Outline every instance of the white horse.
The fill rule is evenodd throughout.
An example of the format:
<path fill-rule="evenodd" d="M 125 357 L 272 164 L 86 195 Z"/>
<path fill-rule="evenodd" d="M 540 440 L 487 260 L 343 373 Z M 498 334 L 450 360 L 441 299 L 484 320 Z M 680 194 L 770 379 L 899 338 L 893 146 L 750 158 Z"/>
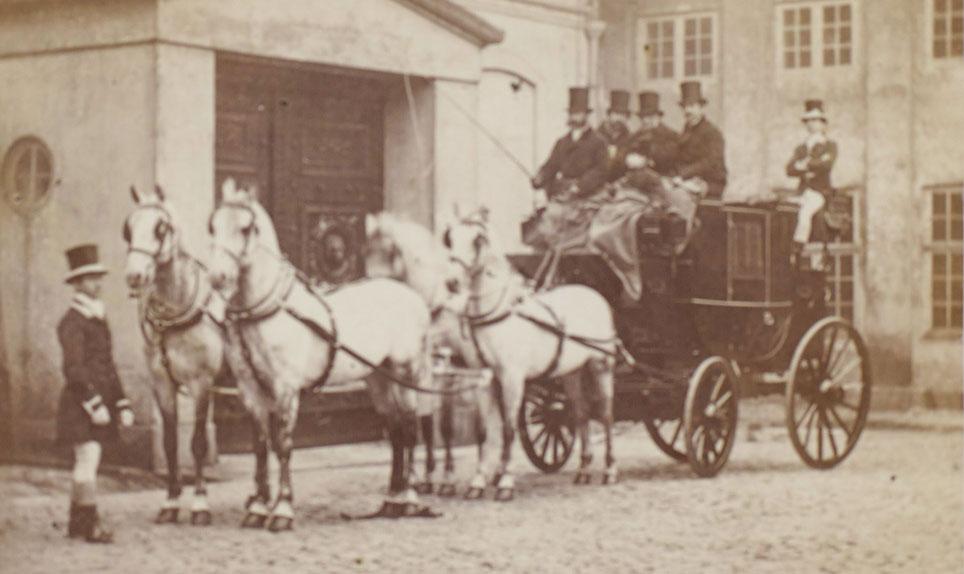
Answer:
<path fill-rule="evenodd" d="M 163 440 L 168 470 L 168 497 L 157 516 L 156 523 L 177 523 L 182 488 L 178 459 L 178 428 L 177 393 L 185 389 L 195 401 L 195 418 L 191 450 L 195 461 L 195 494 L 191 509 L 191 523 L 197 525 L 208 525 L 211 521 L 203 470 L 208 451 L 206 426 L 210 403 L 210 391 L 223 365 L 223 340 L 217 320 L 211 313 L 212 291 L 207 275 L 200 263 L 182 249 L 178 223 L 173 208 L 166 202 L 160 186 L 150 195 L 139 194 L 132 185 L 131 192 L 136 206 L 125 222 L 123 236 L 128 246 L 126 281 L 132 293 L 139 301 L 139 320 L 145 339 L 145 356 L 154 381 L 153 392 L 163 421 Z"/>
<path fill-rule="evenodd" d="M 389 277 L 406 283 L 422 296 L 432 312 L 432 348 L 439 351 L 447 349 L 453 353 L 457 368 L 462 365 L 476 369 L 484 367 L 455 310 L 448 306 L 451 295 L 446 284 L 450 275 L 448 253 L 427 228 L 417 223 L 384 212 L 366 217 L 366 247 L 365 254 L 366 272 L 369 277 Z M 443 382 L 440 386 L 444 393 L 439 401 L 429 402 L 428 407 L 438 406 L 439 423 L 445 455 L 443 476 L 438 488 L 439 495 L 448 496 L 455 493 L 454 457 L 452 450 L 454 434 L 454 413 L 457 406 L 467 407 L 472 412 L 475 434 L 480 450 L 484 441 L 485 427 L 483 416 L 487 411 L 489 389 L 484 386 L 485 377 L 476 377 L 479 388 L 466 388 L 462 393 L 457 390 L 465 385 L 457 379 Z M 420 417 L 420 425 L 426 450 L 426 471 L 419 492 L 430 492 L 434 489 L 433 474 L 435 470 L 433 407 Z"/>
<path fill-rule="evenodd" d="M 294 520 L 290 464 L 300 391 L 324 384 L 332 386 L 366 379 L 377 411 L 385 417 L 393 455 L 388 497 L 375 516 L 434 516 L 429 508 L 418 504 L 417 495 L 409 483 L 409 471 L 404 456 L 405 448 L 414 448 L 417 432 L 417 394 L 411 386 L 429 387 L 432 379 L 427 345 L 430 323 L 429 310 L 419 295 L 402 283 L 386 279 L 362 280 L 325 295 L 315 292 L 281 255 L 275 230 L 266 212 L 247 190 L 238 190 L 229 178 L 222 187 L 222 201 L 210 218 L 213 249 L 210 272 L 213 283 L 228 302 L 228 344 L 226 356 L 237 379 L 243 401 L 261 430 L 256 451 L 256 492 L 249 500 L 243 526 L 261 527 L 268 516 L 267 439 L 279 459 L 279 491 L 267 525 L 271 531 L 290 530 Z"/>
<path fill-rule="evenodd" d="M 521 277 L 512 267 L 489 230 L 486 211 L 463 219 L 447 229 L 444 239 L 461 285 L 466 285 L 464 311 L 469 329 L 481 354 L 481 359 L 494 370 L 502 422 L 502 456 L 495 473 L 498 500 L 511 500 L 515 484 L 510 468 L 512 448 L 516 433 L 516 419 L 527 380 L 545 380 L 564 377 L 564 387 L 573 405 L 575 424 L 581 444 L 581 459 L 575 482 L 580 485 L 590 482 L 592 446 L 589 436 L 589 419 L 591 415 L 604 425 L 606 445 L 604 483 L 616 482 L 617 474 L 612 442 L 612 406 L 615 360 L 620 348 L 610 305 L 598 292 L 582 285 L 566 285 L 536 294 L 530 294 Z M 484 457 L 470 487 L 483 489 L 491 475 L 488 457 Z"/>

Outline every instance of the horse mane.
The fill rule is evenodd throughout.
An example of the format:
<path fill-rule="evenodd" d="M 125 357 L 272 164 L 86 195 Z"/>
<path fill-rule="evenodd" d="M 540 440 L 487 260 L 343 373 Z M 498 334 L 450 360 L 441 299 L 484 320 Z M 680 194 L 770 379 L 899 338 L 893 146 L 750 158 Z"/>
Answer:
<path fill-rule="evenodd" d="M 265 247 L 272 251 L 276 254 L 280 254 L 280 245 L 272 219 L 262 205 L 252 196 L 250 200 L 250 205 L 255 215 L 255 223 L 257 227 L 259 235 L 259 242 Z"/>
<path fill-rule="evenodd" d="M 430 300 L 436 296 L 447 275 L 448 260 L 447 253 L 428 228 L 415 222 L 383 211 L 376 216 L 377 225 L 375 235 L 381 235 L 388 238 L 396 248 L 402 260 L 409 285 L 421 293 L 430 304 L 435 302 Z"/>

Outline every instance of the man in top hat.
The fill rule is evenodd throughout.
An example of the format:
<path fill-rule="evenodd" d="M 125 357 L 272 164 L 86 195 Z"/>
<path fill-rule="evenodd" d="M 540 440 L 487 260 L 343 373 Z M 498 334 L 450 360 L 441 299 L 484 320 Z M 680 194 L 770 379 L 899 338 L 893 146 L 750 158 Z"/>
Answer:
<path fill-rule="evenodd" d="M 707 196 L 715 198 L 721 197 L 727 180 L 724 153 L 724 139 L 721 131 L 705 117 L 705 108 L 707 101 L 701 93 L 701 84 L 697 81 L 686 81 L 681 84 L 681 99 L 679 103 L 684 112 L 685 126 L 679 140 L 676 183 L 689 183 L 688 187 L 698 191 L 704 189 Z"/>
<path fill-rule="evenodd" d="M 827 121 L 821 100 L 812 99 L 805 102 L 805 110 L 801 118 L 807 130 L 807 139 L 796 147 L 792 156 L 786 167 L 787 176 L 799 178 L 797 191 L 798 195 L 789 200 L 800 205 L 797 225 L 793 237 L 798 250 L 809 240 L 813 216 L 825 205 L 827 197 L 833 192 L 830 174 L 837 156 L 837 144 L 826 137 Z"/>
<path fill-rule="evenodd" d="M 599 189 L 606 181 L 609 158 L 606 141 L 590 127 L 588 120 L 590 111 L 588 88 L 575 87 L 569 89 L 568 133 L 556 141 L 549 157 L 530 182 L 534 189 L 547 191 L 548 198 L 563 201 L 575 198 L 587 198 Z"/>
<path fill-rule="evenodd" d="M 609 164 L 607 181 L 613 182 L 620 178 L 625 172 L 625 158 L 628 145 L 632 135 L 628 125 L 630 114 L 629 104 L 630 96 L 629 92 L 622 90 L 611 90 L 610 95 L 610 104 L 606 114 L 606 118 L 599 127 L 599 133 L 607 145 Z"/>
<path fill-rule="evenodd" d="M 74 292 L 70 307 L 58 325 L 57 332 L 63 355 L 63 369 L 66 385 L 60 397 L 57 422 L 58 442 L 71 445 L 75 456 L 68 533 L 70 538 L 81 538 L 94 543 L 112 542 L 112 534 L 101 525 L 96 504 L 96 478 L 103 444 L 119 438 L 118 425 L 129 426 L 133 425 L 133 411 L 120 383 L 112 354 L 111 334 L 105 317 L 105 308 L 100 296 L 103 277 L 108 271 L 99 261 L 97 245 L 87 244 L 69 249 L 66 254 L 70 270 L 65 279 Z"/>
<path fill-rule="evenodd" d="M 655 172 L 664 177 L 672 177 L 676 175 L 676 165 L 679 142 L 679 134 L 665 125 L 662 120 L 663 112 L 660 108 L 658 92 L 646 91 L 638 94 L 639 104 L 640 130 L 634 134 L 630 142 L 627 157 L 627 166 L 631 169 L 645 161 Z"/>

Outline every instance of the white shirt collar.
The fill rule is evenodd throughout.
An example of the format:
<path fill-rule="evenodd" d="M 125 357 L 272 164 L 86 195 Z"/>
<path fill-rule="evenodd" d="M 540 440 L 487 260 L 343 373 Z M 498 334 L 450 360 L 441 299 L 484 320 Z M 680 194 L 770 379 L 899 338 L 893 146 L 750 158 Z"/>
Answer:
<path fill-rule="evenodd" d="M 105 317 L 106 309 L 103 301 L 92 298 L 80 292 L 76 292 L 73 297 L 71 304 L 72 307 L 88 319 L 95 318 L 103 320 Z"/>
<path fill-rule="evenodd" d="M 806 141 L 806 146 L 808 150 L 813 148 L 816 145 L 824 143 L 828 140 L 825 135 L 820 133 L 815 133 L 809 135 Z"/>
<path fill-rule="evenodd" d="M 588 125 L 580 128 L 572 128 L 570 131 L 570 136 L 573 141 L 579 141 L 588 130 Z"/>

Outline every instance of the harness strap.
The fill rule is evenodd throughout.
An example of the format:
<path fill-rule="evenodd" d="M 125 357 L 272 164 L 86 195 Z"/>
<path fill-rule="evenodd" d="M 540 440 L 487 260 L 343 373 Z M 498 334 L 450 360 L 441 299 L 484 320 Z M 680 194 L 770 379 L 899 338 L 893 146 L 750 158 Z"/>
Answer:
<path fill-rule="evenodd" d="M 558 340 L 555 352 L 549 364 L 543 372 L 538 376 L 536 380 L 548 379 L 551 374 L 558 368 L 563 349 L 564 344 L 567 337 L 564 328 L 564 324 L 551 307 L 539 299 L 535 299 L 550 315 L 556 324 L 554 329 L 549 330 L 557 335 Z M 531 321 L 533 319 L 521 314 L 519 315 Z"/>

